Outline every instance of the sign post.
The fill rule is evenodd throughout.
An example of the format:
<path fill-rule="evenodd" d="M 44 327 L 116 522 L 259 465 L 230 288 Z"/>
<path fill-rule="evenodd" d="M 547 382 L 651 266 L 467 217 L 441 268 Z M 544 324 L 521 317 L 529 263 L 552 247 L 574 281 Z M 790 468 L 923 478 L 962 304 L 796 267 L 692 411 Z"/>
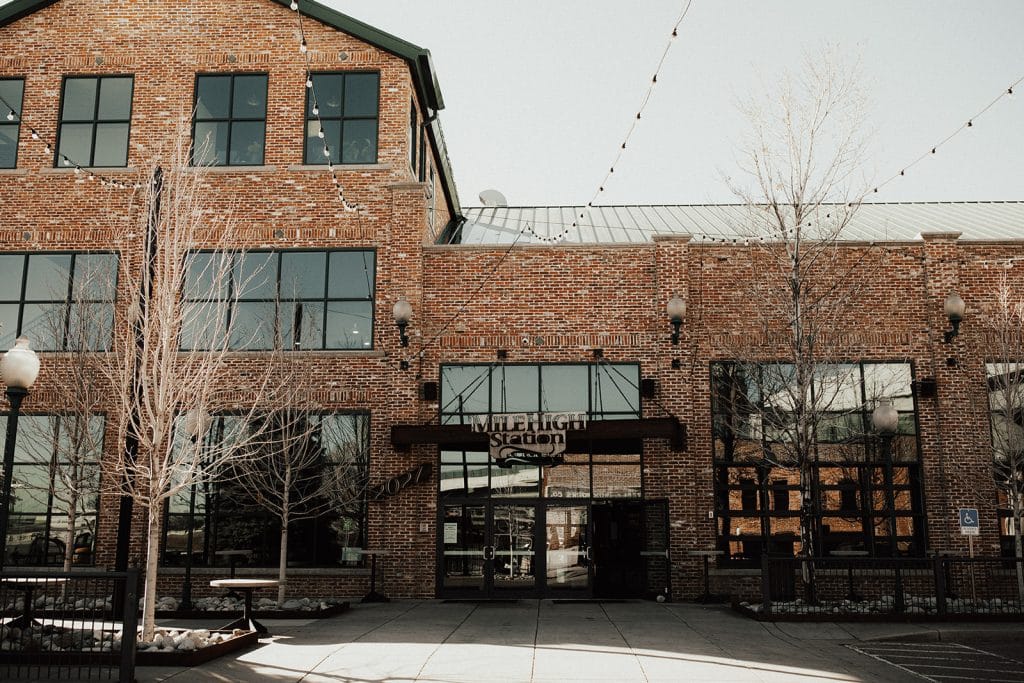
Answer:
<path fill-rule="evenodd" d="M 973 543 L 973 537 L 980 535 L 980 520 L 978 509 L 974 508 L 959 508 L 959 515 L 960 533 L 968 537 L 969 549 L 969 557 L 971 561 L 969 565 L 971 585 L 972 600 L 976 601 L 976 596 L 974 570 L 973 560 L 974 556 Z"/>

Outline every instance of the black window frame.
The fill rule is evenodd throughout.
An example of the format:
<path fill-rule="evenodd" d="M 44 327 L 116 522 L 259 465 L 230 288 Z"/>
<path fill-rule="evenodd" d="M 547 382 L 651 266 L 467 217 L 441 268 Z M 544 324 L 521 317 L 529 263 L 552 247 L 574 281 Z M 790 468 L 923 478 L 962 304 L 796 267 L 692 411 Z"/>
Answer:
<path fill-rule="evenodd" d="M 1024 359 L 990 358 L 985 361 L 986 380 L 991 447 L 993 462 L 993 474 L 997 476 L 1008 474 L 1009 468 L 1000 464 L 999 454 L 1004 446 L 999 436 L 999 423 L 1009 420 L 1019 427 L 1024 419 L 1024 395 L 1019 388 L 1009 390 L 1006 395 L 999 396 L 999 392 L 1006 391 L 1009 387 L 1000 383 L 995 373 L 999 366 L 1005 366 L 1003 376 L 1015 375 L 1013 384 L 1018 388 L 1024 373 Z M 1015 556 L 1015 543 L 1013 511 L 1010 502 L 1010 487 L 996 480 L 995 485 L 996 520 L 999 536 L 1000 554 L 1005 557 Z M 1001 399 L 1007 395 L 1012 399 L 1021 400 L 1021 404 L 1000 408 L 994 404 L 994 398 Z"/>
<path fill-rule="evenodd" d="M 847 439 L 816 439 L 819 449 L 810 465 L 814 512 L 816 552 L 827 552 L 852 544 L 874 556 L 889 556 L 888 533 L 877 534 L 876 529 L 887 529 L 890 516 L 885 506 L 881 449 L 878 438 L 870 432 L 870 415 L 873 405 L 869 402 L 866 367 L 888 365 L 909 369 L 909 394 L 899 396 L 910 401 L 911 409 L 900 408 L 900 430 L 896 438 L 913 452 L 901 455 L 894 461 L 894 492 L 897 497 L 896 523 L 910 519 L 911 534 L 897 535 L 897 541 L 907 547 L 907 556 L 924 556 L 927 536 L 917 397 L 913 394 L 914 368 L 913 362 L 860 360 L 834 364 L 838 366 L 859 368 L 856 383 L 861 399 L 858 408 L 842 412 L 851 415 L 859 413 L 863 431 Z M 799 506 L 780 506 L 780 496 L 800 492 L 799 483 L 786 483 L 782 477 L 794 477 L 797 470 L 780 466 L 768 459 L 772 442 L 768 435 L 772 425 L 766 424 L 754 435 L 745 434 L 748 426 L 742 419 L 746 397 L 720 388 L 719 368 L 730 366 L 756 369 L 759 373 L 764 366 L 782 365 L 786 362 L 748 363 L 726 360 L 709 363 L 712 429 L 712 454 L 717 547 L 725 553 L 720 560 L 721 567 L 760 566 L 760 553 L 792 554 L 794 544 L 799 542 Z M 859 520 L 861 531 L 825 532 L 829 519 Z M 833 452 L 821 457 L 822 449 L 841 445 L 850 458 L 836 458 Z M 851 481 L 856 484 L 857 510 L 849 510 Z M 733 441 L 746 442 L 748 449 L 727 445 L 725 432 L 731 432 Z M 757 393 L 766 382 L 740 377 Z M 796 531 L 775 532 L 777 525 L 791 527 Z M 764 410 L 762 397 L 758 397 L 758 406 L 751 414 Z M 841 475 L 835 482 L 826 481 L 833 471 Z M 758 492 L 755 499 L 749 491 L 752 481 Z M 729 555 L 732 547 L 743 547 L 735 556 Z M 758 501 L 756 509 L 750 509 L 751 499 Z M 729 412 L 740 419 L 727 419 Z"/>
<path fill-rule="evenodd" d="M 438 404 L 439 423 L 444 424 L 469 424 L 474 416 L 523 412 L 548 412 L 543 406 L 544 388 L 544 368 L 588 368 L 586 375 L 586 399 L 588 420 L 641 418 L 643 411 L 643 397 L 640 389 L 641 367 L 639 362 L 610 362 L 592 363 L 580 362 L 550 363 L 536 362 L 502 363 L 442 363 L 439 369 L 440 397 Z M 535 490 L 497 491 L 493 484 L 495 477 L 538 469 L 536 464 L 514 464 L 508 469 L 500 468 L 486 451 L 440 450 L 438 484 L 440 497 L 446 500 L 493 498 L 539 498 L 567 503 L 597 499 L 642 500 L 645 483 L 642 442 L 637 440 L 635 452 L 602 453 L 598 444 L 593 445 L 587 453 L 566 454 L 564 463 L 559 468 L 568 467 L 585 468 L 587 473 L 586 494 L 554 494 L 539 482 Z M 523 410 L 507 409 L 495 405 L 495 374 L 508 368 L 537 368 L 536 408 Z M 621 390 L 610 367 L 636 368 L 637 385 L 628 389 L 635 395 L 624 398 L 627 405 L 634 399 L 636 410 L 607 410 L 595 403 L 595 384 L 604 390 L 601 380 L 595 380 L 595 371 L 608 372 L 614 386 Z M 634 495 L 614 495 L 598 490 L 599 478 L 595 471 L 602 468 L 630 468 L 636 470 L 636 480 L 639 486 Z M 447 368 L 468 368 L 486 371 L 486 380 L 482 385 L 476 380 L 449 395 L 445 389 Z M 470 397 L 482 390 L 487 395 L 487 411 L 459 410 L 459 399 L 468 391 Z M 477 488 L 471 488 L 470 481 L 479 481 L 483 472 L 487 483 Z M 446 490 L 446 483 L 461 479 L 462 486 Z M 574 412 L 575 409 L 553 408 L 553 412 Z M 622 382 L 631 383 L 625 378 L 619 378 Z M 453 472 L 455 477 L 445 476 Z"/>
<path fill-rule="evenodd" d="M 218 163 L 214 152 L 214 160 L 199 160 L 202 165 L 214 167 L 256 167 L 265 165 L 267 149 L 267 120 L 270 108 L 269 95 L 269 73 L 260 71 L 237 71 L 233 72 L 203 72 L 195 74 L 193 93 L 192 141 L 189 158 L 192 166 L 198 166 L 196 156 L 196 123 L 227 123 L 225 163 Z M 252 77 L 261 76 L 265 79 L 264 114 L 262 118 L 252 117 L 234 117 L 234 100 L 235 78 L 240 77 Z M 249 163 L 231 163 L 232 144 L 232 129 L 235 123 L 251 123 L 262 122 L 263 126 L 261 159 L 257 162 Z M 198 109 L 200 80 L 204 78 L 225 78 L 230 78 L 230 86 L 227 98 L 228 104 L 228 118 L 213 117 L 200 118 Z"/>
<path fill-rule="evenodd" d="M 417 153 L 419 141 L 418 138 L 418 113 L 414 99 L 410 99 L 410 106 L 409 140 L 410 146 L 410 166 L 415 174 L 417 167 Z"/>
<path fill-rule="evenodd" d="M 58 548 L 64 544 L 64 536 L 52 536 L 54 517 L 67 517 L 64 511 L 54 513 L 54 479 L 57 475 L 59 448 L 55 445 L 49 446 L 50 455 L 49 462 L 36 461 L 26 462 L 18 459 L 18 454 L 26 448 L 23 442 L 32 432 L 26 423 L 32 419 L 53 418 L 58 421 L 58 429 L 65 418 L 77 416 L 51 412 L 20 414 L 19 442 L 12 467 L 12 482 L 21 468 L 46 468 L 49 480 L 46 496 L 47 500 L 45 511 L 40 510 L 45 518 L 42 537 L 43 545 L 34 552 L 42 554 L 42 561 L 36 561 L 31 551 L 25 555 L 27 561 L 23 562 L 17 557 L 6 558 L 7 566 L 51 566 L 62 565 L 64 560 L 63 553 L 58 557 L 51 550 L 51 544 Z M 100 419 L 100 443 L 95 460 L 89 460 L 83 464 L 95 468 L 96 489 L 88 494 L 95 499 L 95 510 L 87 516 L 81 511 L 76 514 L 76 522 L 81 522 L 84 515 L 90 536 L 87 545 L 82 546 L 80 554 L 71 559 L 75 565 L 93 565 L 95 561 L 95 545 L 101 518 L 100 496 L 102 491 L 100 481 L 106 439 L 107 415 L 103 412 L 90 414 L 90 419 Z M 17 522 L 20 518 L 41 516 L 30 512 L 18 511 L 12 506 L 9 511 L 6 550 L 8 554 L 21 554 L 10 541 L 17 528 Z M 0 410 L 0 417 L 4 426 L 11 413 Z M 76 532 L 75 541 L 81 535 Z"/>
<path fill-rule="evenodd" d="M 59 352 L 73 350 L 68 348 L 68 337 L 73 321 L 72 314 L 76 305 L 109 305 L 110 335 L 105 344 L 97 348 L 84 349 L 92 351 L 108 351 L 113 340 L 113 329 L 116 324 L 114 319 L 116 303 L 120 263 L 119 253 L 112 251 L 63 251 L 22 252 L 3 252 L 0 256 L 11 257 L 22 257 L 21 272 L 21 283 L 17 299 L 0 299 L 0 305 L 17 305 L 18 309 L 15 330 L 12 334 L 0 330 L 0 339 L 13 338 L 23 335 L 28 336 L 35 351 L 42 352 Z M 70 256 L 70 269 L 67 276 L 64 298 L 36 298 L 26 299 L 29 273 L 29 265 L 33 257 Z M 74 295 L 76 268 L 79 256 L 96 256 L 108 255 L 114 258 L 113 281 L 110 285 L 111 299 L 100 299 L 86 298 L 75 300 Z M 62 305 L 61 318 L 61 331 L 62 337 L 57 348 L 47 348 L 39 342 L 39 337 L 24 329 L 25 306 L 34 304 L 53 306 Z"/>
<path fill-rule="evenodd" d="M 22 86 L 18 103 L 11 102 L 4 99 L 4 106 L 10 108 L 6 111 L 0 112 L 0 128 L 12 128 L 15 130 L 14 139 L 14 153 L 11 165 L 6 165 L 0 164 L 0 169 L 13 169 L 17 168 L 20 137 L 20 130 L 24 100 L 25 77 L 6 77 L 0 77 L 0 83 L 11 82 L 11 83 L 18 82 Z M 13 120 L 9 120 L 7 117 L 13 114 Z"/>
<path fill-rule="evenodd" d="M 335 165 L 347 165 L 351 166 L 377 164 L 380 157 L 381 82 L 381 72 L 376 70 L 313 71 L 308 76 L 314 84 L 312 88 L 306 88 L 306 103 L 304 111 L 303 160 L 304 165 L 328 165 L 328 158 L 323 155 L 321 147 L 310 157 L 309 140 L 314 137 L 309 134 L 311 124 L 319 126 L 326 122 L 338 122 L 339 130 L 339 140 L 335 148 L 327 148 L 331 154 L 330 162 Z M 377 78 L 375 116 L 355 115 L 350 116 L 345 114 L 345 91 L 349 76 L 364 76 L 373 75 Z M 345 161 L 344 152 L 344 124 L 348 121 L 375 121 L 375 141 L 372 160 Z M 342 80 L 342 88 L 340 94 L 339 116 L 325 116 L 321 104 L 322 94 L 317 94 L 316 82 L 319 76 L 340 76 Z M 320 114 L 312 115 L 314 98 L 318 105 Z M 329 144 L 325 137 L 324 144 Z"/>
<path fill-rule="evenodd" d="M 312 351 L 325 352 L 348 351 L 373 351 L 375 344 L 375 335 L 377 251 L 376 247 L 350 247 L 331 249 L 315 249 L 311 248 L 278 250 L 270 249 L 253 250 L 229 255 L 233 258 L 230 281 L 227 286 L 227 295 L 221 299 L 188 296 L 188 292 L 183 293 L 184 303 L 195 301 L 215 302 L 219 301 L 227 305 L 225 320 L 225 331 L 229 330 L 235 335 L 238 331 L 233 323 L 238 304 L 274 304 L 275 328 L 281 317 L 283 304 L 306 302 L 323 304 L 323 311 L 320 344 L 316 346 L 303 346 L 301 340 L 296 343 L 281 345 L 283 351 Z M 281 277 L 283 256 L 289 254 L 324 254 L 325 267 L 323 297 L 319 298 L 304 296 L 283 296 Z M 346 302 L 369 303 L 368 344 L 357 346 L 327 346 L 329 304 Z M 370 293 L 368 298 L 330 296 L 331 276 L 331 255 L 337 253 L 351 253 L 369 255 L 372 261 L 367 277 L 367 282 Z M 239 257 L 257 256 L 262 254 L 272 257 L 275 263 L 274 284 L 276 294 L 273 298 L 261 297 L 247 297 L 234 291 L 238 284 L 235 275 L 238 271 Z M 268 351 L 273 349 L 273 339 L 270 345 L 255 346 L 251 345 L 241 346 L 229 345 L 232 350 L 245 351 Z M 183 338 L 180 343 L 182 350 L 209 350 L 199 346 L 185 347 Z M 208 254 L 217 252 L 199 250 L 191 254 Z M 291 335 L 294 340 L 295 322 L 293 317 Z"/>
<path fill-rule="evenodd" d="M 62 80 L 58 115 L 57 138 L 54 154 L 54 168 L 71 168 L 75 166 L 95 168 L 127 168 L 130 154 L 131 132 L 131 124 L 134 108 L 134 74 L 106 74 L 102 75 L 65 75 Z M 102 124 L 127 124 L 124 164 L 115 165 L 95 165 L 97 127 Z M 93 117 L 89 119 L 64 120 L 64 113 L 68 82 L 74 80 L 96 80 L 95 97 L 93 104 Z M 103 80 L 130 79 L 131 87 L 127 118 L 99 118 L 100 98 Z M 88 160 L 68 158 L 68 163 L 64 163 L 65 155 L 62 150 L 65 124 L 91 124 L 90 151 Z"/>
<path fill-rule="evenodd" d="M 239 505 L 235 497 L 227 495 L 224 501 L 218 500 L 222 491 L 219 487 L 229 487 L 231 482 L 229 477 L 227 481 L 213 480 L 195 484 L 185 488 L 162 505 L 162 525 L 159 544 L 159 562 L 162 567 L 183 566 L 185 558 L 170 559 L 180 553 L 168 549 L 169 531 L 201 529 L 201 534 L 193 533 L 193 561 L 192 566 L 211 567 L 232 565 L 231 557 L 216 554 L 218 550 L 248 550 L 253 552 L 248 559 L 249 564 L 262 567 L 277 567 L 279 548 L 279 519 L 257 504 Z M 350 416 L 364 418 L 365 438 L 365 457 L 361 463 L 363 471 L 359 473 L 361 492 L 357 515 L 340 512 L 339 517 L 358 517 L 358 543 L 347 548 L 365 548 L 368 541 L 369 485 L 372 463 L 372 413 L 368 410 L 325 410 L 311 411 L 311 417 Z M 333 508 L 318 517 L 298 519 L 289 525 L 289 555 L 301 549 L 310 552 L 315 560 L 289 565 L 320 568 L 363 565 L 363 555 L 349 557 L 341 556 L 336 563 L 315 562 L 321 550 L 315 542 L 324 528 L 321 518 L 337 510 Z M 219 547 L 219 523 L 244 519 L 253 527 L 264 528 L 261 548 Z M 212 423 L 205 436 L 207 442 L 224 437 L 224 418 L 239 417 L 231 412 L 212 416 Z M 300 545 L 296 527 L 312 527 L 314 539 L 312 547 Z M 179 505 L 184 505 L 184 511 L 180 511 Z"/>

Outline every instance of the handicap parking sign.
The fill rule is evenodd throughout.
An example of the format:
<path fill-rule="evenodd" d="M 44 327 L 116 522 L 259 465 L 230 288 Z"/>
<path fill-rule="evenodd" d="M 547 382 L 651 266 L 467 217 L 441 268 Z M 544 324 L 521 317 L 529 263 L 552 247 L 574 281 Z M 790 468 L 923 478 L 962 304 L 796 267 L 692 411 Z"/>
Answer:
<path fill-rule="evenodd" d="M 960 531 L 962 535 L 976 536 L 980 534 L 980 522 L 977 508 L 959 508 L 959 515 Z"/>

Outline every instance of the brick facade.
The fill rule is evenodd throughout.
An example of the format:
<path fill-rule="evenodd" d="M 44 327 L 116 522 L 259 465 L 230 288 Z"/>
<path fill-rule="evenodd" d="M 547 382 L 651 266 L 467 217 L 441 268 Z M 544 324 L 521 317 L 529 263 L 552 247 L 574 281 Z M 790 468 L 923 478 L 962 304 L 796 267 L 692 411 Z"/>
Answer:
<path fill-rule="evenodd" d="M 439 170 L 430 189 L 409 165 L 409 101 L 416 100 L 421 122 L 426 116 L 406 60 L 308 17 L 303 24 L 313 70 L 371 70 L 381 73 L 378 164 L 337 167 L 348 200 L 365 207 L 358 214 L 343 210 L 325 168 L 303 166 L 305 63 L 298 49 L 295 13 L 270 0 L 207 2 L 60 0 L 0 28 L 0 78 L 25 78 L 17 169 L 0 170 L 0 252 L 140 249 L 116 240 L 136 198 L 131 190 L 108 188 L 55 164 L 42 145 L 55 141 L 63 76 L 134 74 L 128 169 L 103 169 L 108 177 L 136 183 L 168 145 L 180 118 L 190 116 L 196 73 L 267 73 L 269 81 L 265 166 L 215 168 L 209 174 L 208 201 L 213 215 L 233 215 L 248 249 L 376 248 L 377 266 L 373 351 L 301 352 L 310 375 L 321 379 L 324 409 L 369 411 L 371 418 L 371 479 L 375 484 L 439 457 L 437 446 L 419 445 L 404 451 L 391 446 L 391 425 L 436 423 L 439 405 L 419 398 L 420 382 L 438 381 L 440 364 L 493 362 L 498 349 L 508 351 L 508 362 L 590 362 L 597 347 L 607 360 L 640 363 L 642 377 L 656 380 L 656 399 L 643 402 L 644 417 L 676 416 L 688 428 L 685 452 L 653 439 L 644 443 L 644 497 L 669 500 L 673 581 L 677 595 L 690 598 L 701 591 L 699 561 L 685 553 L 715 545 L 711 452 L 710 363 L 735 358 L 739 340 L 759 340 L 752 301 L 739 284 L 759 276 L 748 247 L 707 245 L 676 236 L 642 244 L 494 247 L 434 246 L 434 237 L 457 216 Z M 844 245 L 842 258 L 859 282 L 862 304 L 845 327 L 854 331 L 841 341 L 848 358 L 911 362 L 917 377 L 935 377 L 939 396 L 917 400 L 928 521 L 928 549 L 962 552 L 966 546 L 956 527 L 957 507 L 979 507 L 983 521 L 977 552 L 997 553 L 996 492 L 991 478 L 983 336 L 969 319 L 992 295 L 999 272 L 1024 285 L 1024 266 L 1017 260 L 1008 270 L 989 265 L 1024 255 L 1022 242 L 986 243 L 959 241 L 955 234 L 926 234 L 922 242 Z M 395 596 L 435 596 L 438 519 L 437 470 L 433 479 L 370 506 L 368 547 L 388 550 L 382 561 L 384 590 Z M 367 588 L 366 569 L 296 571 L 289 590 L 357 596 Z M 48 412 L 60 407 L 59 354 L 43 354 L 43 373 L 24 410 Z M 111 565 L 116 537 L 116 499 L 105 494 L 100 515 L 96 563 Z M 953 344 L 943 344 L 943 299 L 955 289 L 969 304 L 968 318 Z M 671 346 L 664 302 L 678 293 L 689 304 L 680 345 Z M 403 294 L 413 305 L 410 347 L 400 348 L 390 308 Z M 724 571 L 715 577 L 721 589 L 757 589 L 752 578 Z M 261 362 L 260 353 L 238 354 L 231 362 L 236 373 Z M 141 557 L 144 521 L 137 511 L 132 556 Z M 172 592 L 181 574 L 170 570 L 160 576 L 163 589 Z M 780 348 L 760 338 L 760 358 L 776 358 Z M 116 427 L 108 424 L 107 450 L 116 448 Z M 433 149 L 430 164 L 438 170 L 444 151 Z M 131 293 L 119 291 L 118 306 L 126 306 Z M 30 139 L 30 125 L 44 141 Z"/>

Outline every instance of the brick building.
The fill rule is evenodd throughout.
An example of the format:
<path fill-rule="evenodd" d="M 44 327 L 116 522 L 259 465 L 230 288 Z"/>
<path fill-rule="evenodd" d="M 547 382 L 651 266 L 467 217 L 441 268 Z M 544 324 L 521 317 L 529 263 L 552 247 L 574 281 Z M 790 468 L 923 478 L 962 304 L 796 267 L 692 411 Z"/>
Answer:
<path fill-rule="evenodd" d="M 40 336 L 34 319 L 67 309 L 84 263 L 114 269 L 118 252 L 142 249 L 118 229 L 152 156 L 174 137 L 180 115 L 192 112 L 193 138 L 212 141 L 194 157 L 207 168 L 210 213 L 242 210 L 242 249 L 276 274 L 277 291 L 238 299 L 230 314 L 258 329 L 262 312 L 278 320 L 285 298 L 306 316 L 287 321 L 296 336 L 291 354 L 314 378 L 323 413 L 368 452 L 369 501 L 295 524 L 289 562 L 290 591 L 331 595 L 364 593 L 369 575 L 363 549 L 379 550 L 384 591 L 395 596 L 648 596 L 668 590 L 687 598 L 701 591 L 699 551 L 718 551 L 714 580 L 725 590 L 749 583 L 762 552 L 797 553 L 801 488 L 792 469 L 764 464 L 767 430 L 729 399 L 742 383 L 749 404 L 754 380 L 783 357 L 783 346 L 753 323 L 760 312 L 746 285 L 761 277 L 753 250 L 736 231 L 744 207 L 461 208 L 436 114 L 444 107 L 429 52 L 312 2 L 301 2 L 301 29 L 287 1 L 212 2 L 16 1 L 0 8 L 0 93 L 13 115 L 0 120 L 0 345 L 7 349 L 17 333 Z M 1009 530 L 993 480 L 986 336 L 971 317 L 991 302 L 1000 277 L 1022 285 L 1024 203 L 863 205 L 835 253 L 861 303 L 842 319 L 841 375 L 849 394 L 819 439 L 822 456 L 815 469 L 817 552 L 848 550 L 875 555 L 963 551 L 955 510 L 975 506 L 981 513 L 980 553 L 999 553 Z M 273 523 L 216 489 L 174 501 L 164 513 L 161 581 L 166 594 L 178 591 L 187 553 L 196 576 L 222 575 L 232 556 L 244 561 L 238 572 L 265 575 L 276 563 Z M 25 455 L 17 461 L 7 563 L 53 564 L 66 534 L 42 464 Z M 97 487 L 72 534 L 83 561 L 109 566 L 141 555 L 140 532 L 119 549 L 117 497 Z M 45 368 L 25 407 L 27 422 L 61 426 L 60 340 L 52 336 L 38 348 Z M 868 429 L 870 412 L 880 397 L 892 398 L 902 421 L 893 443 L 896 534 L 891 535 L 877 442 Z M 256 334 L 240 344 L 232 363 L 239 388 L 267 350 Z M 944 299 L 955 290 L 969 303 L 960 335 L 945 341 Z M 116 425 L 99 417 L 100 461 L 119 448 Z M 402 296 L 413 308 L 404 347 L 390 311 Z M 677 294 L 687 303 L 677 345 L 664 307 Z M 122 289 L 89 301 L 106 315 L 134 299 Z M 567 430 L 550 429 L 491 418 L 511 414 L 569 423 Z M 504 434 L 521 447 L 499 463 L 487 450 Z M 548 455 L 524 456 L 523 438 L 550 446 Z M 182 543 L 191 524 L 193 553 Z M 299 291 L 284 292 L 286 276 Z"/>

